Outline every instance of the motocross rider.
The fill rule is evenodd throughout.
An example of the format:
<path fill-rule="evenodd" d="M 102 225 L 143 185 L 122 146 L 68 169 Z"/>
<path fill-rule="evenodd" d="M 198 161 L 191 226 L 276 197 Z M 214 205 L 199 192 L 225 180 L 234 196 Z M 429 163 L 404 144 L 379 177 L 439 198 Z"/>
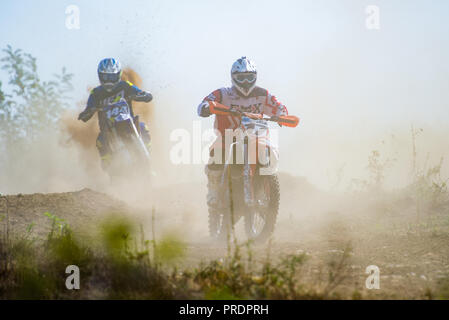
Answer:
<path fill-rule="evenodd" d="M 101 108 L 110 104 L 120 101 L 120 99 L 124 99 L 130 107 L 131 114 L 135 120 L 137 129 L 140 130 L 143 141 L 149 150 L 151 139 L 147 126 L 143 122 L 139 122 L 137 116 L 134 116 L 132 105 L 132 101 L 150 102 L 153 98 L 151 94 L 141 90 L 130 82 L 121 80 L 122 72 L 122 68 L 120 63 L 117 59 L 111 58 L 106 58 L 100 61 L 97 71 L 99 79 L 101 85 L 93 89 L 90 94 L 85 110 L 79 114 L 78 120 L 86 122 L 98 111 L 98 116 L 100 131 L 96 141 L 96 145 L 99 152 L 103 170 L 107 169 L 111 160 L 111 153 L 107 140 L 107 136 L 104 132 L 106 124 L 106 114 Z"/>
<path fill-rule="evenodd" d="M 286 107 L 277 100 L 275 96 L 269 93 L 266 89 L 256 86 L 257 74 L 257 70 L 255 65 L 251 60 L 246 57 L 242 57 L 233 63 L 231 70 L 232 87 L 225 87 L 215 90 L 203 100 L 198 107 L 198 115 L 202 117 L 210 117 L 210 113 L 208 101 L 214 101 L 233 108 L 240 111 L 262 114 L 269 116 L 279 116 L 288 114 Z M 208 180 L 208 189 L 207 202 L 210 208 L 219 209 L 220 203 L 219 199 L 220 191 L 220 181 L 224 164 L 218 164 L 211 161 L 213 156 L 213 150 L 212 148 L 209 163 L 205 169 Z M 222 138 L 225 137 L 225 130 L 230 129 L 234 130 L 240 128 L 240 117 L 229 115 L 215 115 L 214 129 L 218 130 Z"/>

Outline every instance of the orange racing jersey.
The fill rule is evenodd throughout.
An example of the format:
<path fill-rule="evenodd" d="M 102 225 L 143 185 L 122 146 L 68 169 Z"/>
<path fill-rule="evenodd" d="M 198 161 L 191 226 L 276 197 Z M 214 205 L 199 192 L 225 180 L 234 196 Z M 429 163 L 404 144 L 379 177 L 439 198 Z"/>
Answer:
<path fill-rule="evenodd" d="M 201 102 L 214 101 L 241 111 L 267 115 L 268 116 L 279 116 L 288 114 L 287 108 L 281 103 L 277 99 L 274 95 L 270 94 L 267 90 L 260 87 L 255 87 L 249 96 L 244 96 L 238 93 L 234 87 L 224 87 L 214 91 L 205 98 Z M 240 127 L 240 117 L 231 115 L 216 115 L 214 126 L 224 138 L 226 129 L 230 129 L 234 130 Z M 199 109 L 197 113 L 201 113 Z"/>

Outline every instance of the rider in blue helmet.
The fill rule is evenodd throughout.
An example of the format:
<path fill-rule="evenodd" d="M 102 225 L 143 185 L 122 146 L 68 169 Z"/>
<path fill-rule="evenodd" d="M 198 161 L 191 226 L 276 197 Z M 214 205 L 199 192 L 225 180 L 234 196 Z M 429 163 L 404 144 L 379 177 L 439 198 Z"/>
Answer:
<path fill-rule="evenodd" d="M 106 123 L 106 115 L 100 108 L 109 104 L 122 98 L 126 100 L 130 108 L 131 112 L 137 123 L 145 144 L 149 149 L 151 138 L 145 123 L 138 121 L 138 117 L 133 114 L 132 101 L 150 102 L 153 98 L 151 94 L 140 89 L 128 81 L 121 81 L 122 69 L 120 62 L 116 59 L 112 58 L 107 58 L 100 61 L 97 71 L 99 79 L 101 85 L 93 89 L 90 94 L 85 110 L 79 114 L 78 120 L 86 122 L 98 111 L 98 115 L 100 131 L 98 136 L 96 145 L 102 160 L 102 166 L 105 170 L 109 163 L 111 154 L 106 139 L 106 135 L 102 133 Z"/>

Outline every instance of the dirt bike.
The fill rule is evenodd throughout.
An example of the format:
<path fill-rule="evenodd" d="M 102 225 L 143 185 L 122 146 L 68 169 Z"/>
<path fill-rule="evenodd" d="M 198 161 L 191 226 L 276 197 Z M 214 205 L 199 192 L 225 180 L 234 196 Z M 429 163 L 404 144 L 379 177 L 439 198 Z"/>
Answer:
<path fill-rule="evenodd" d="M 119 101 L 100 107 L 98 111 L 104 112 L 106 120 L 106 127 L 105 131 L 106 139 L 112 154 L 111 162 L 107 170 L 112 180 L 122 176 L 124 174 L 128 175 L 141 176 L 145 177 L 146 179 L 150 177 L 150 155 L 148 150 L 144 143 L 141 135 L 138 116 L 133 117 L 129 106 L 125 99 L 120 99 Z"/>
<path fill-rule="evenodd" d="M 283 116 L 267 118 L 263 115 L 240 111 L 216 102 L 209 102 L 210 114 L 238 116 L 241 120 L 241 128 L 244 133 L 244 138 L 231 143 L 226 153 L 224 168 L 221 179 L 221 188 L 223 196 L 220 200 L 222 204 L 222 210 L 209 206 L 209 229 L 211 237 L 222 241 L 227 239 L 238 220 L 243 217 L 244 221 L 246 234 L 249 240 L 258 243 L 263 243 L 270 237 L 274 229 L 279 208 L 280 196 L 280 189 L 278 177 L 276 173 L 278 157 L 277 150 L 270 145 L 268 121 L 275 122 L 282 126 L 296 127 L 300 120 L 295 116 Z M 235 160 L 237 151 L 243 149 L 243 164 L 230 164 L 230 159 Z M 253 156 L 256 149 L 257 156 Z"/>

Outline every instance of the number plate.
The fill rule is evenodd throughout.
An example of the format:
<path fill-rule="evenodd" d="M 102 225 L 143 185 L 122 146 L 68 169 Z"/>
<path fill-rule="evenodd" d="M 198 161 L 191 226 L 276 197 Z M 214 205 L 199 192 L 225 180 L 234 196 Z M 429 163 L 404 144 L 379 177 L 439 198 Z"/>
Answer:
<path fill-rule="evenodd" d="M 120 100 L 120 101 L 111 105 L 107 106 L 104 110 L 108 119 L 113 122 L 122 121 L 126 120 L 130 118 L 131 118 L 130 111 L 128 104 L 124 100 Z"/>

